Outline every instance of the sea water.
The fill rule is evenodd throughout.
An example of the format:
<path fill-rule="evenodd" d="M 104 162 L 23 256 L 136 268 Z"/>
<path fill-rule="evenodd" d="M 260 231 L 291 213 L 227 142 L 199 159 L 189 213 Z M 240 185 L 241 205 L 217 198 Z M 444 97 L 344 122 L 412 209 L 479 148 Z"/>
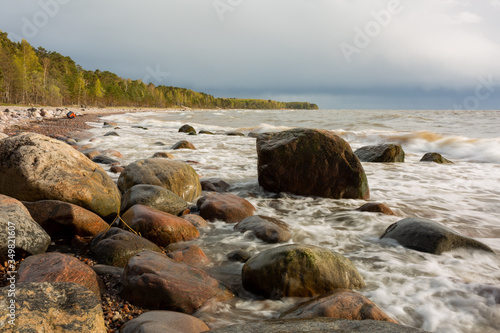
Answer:
<path fill-rule="evenodd" d="M 423 217 L 439 222 L 460 233 L 486 243 L 500 255 L 500 111 L 482 111 L 294 110 L 199 110 L 193 111 L 167 111 L 136 113 L 109 116 L 103 119 L 118 123 L 120 136 L 103 136 L 109 129 L 97 124 L 93 130 L 99 137 L 93 143 L 100 149 L 116 149 L 124 155 L 123 166 L 138 159 L 151 158 L 155 152 L 164 151 L 172 153 L 176 159 L 189 162 L 202 178 L 219 177 L 230 183 L 232 192 L 243 196 L 257 208 L 257 213 L 278 218 L 291 225 L 293 236 L 289 243 L 317 245 L 342 254 L 351 260 L 365 279 L 367 287 L 359 291 L 400 323 L 434 332 L 500 332 L 500 259 L 495 255 L 478 251 L 457 250 L 439 255 L 427 254 L 404 248 L 393 241 L 378 239 L 389 225 L 405 217 Z M 245 134 L 287 130 L 295 127 L 319 128 L 329 130 L 345 139 L 354 150 L 362 146 L 389 142 L 401 144 L 406 154 L 405 163 L 362 163 L 368 179 L 372 201 L 384 202 L 398 215 L 392 216 L 355 211 L 365 200 L 338 200 L 269 193 L 258 186 L 256 143 L 254 138 L 222 135 L 228 131 L 239 131 Z M 201 247 L 212 261 L 211 271 L 237 283 L 243 264 L 228 261 L 225 255 L 236 249 L 244 249 L 254 254 L 277 245 L 266 244 L 247 233 L 234 232 L 233 225 L 214 221 L 193 243 Z M 227 303 L 202 309 L 195 314 L 213 327 L 277 317 L 302 299 L 262 300 L 243 292 L 241 297 Z M 442 164 L 418 162 L 426 152 L 438 152 L 454 164 Z M 190 124 L 198 130 L 208 130 L 217 134 L 191 136 L 177 131 L 183 124 Z M 169 150 L 178 140 L 189 140 L 197 150 Z"/>

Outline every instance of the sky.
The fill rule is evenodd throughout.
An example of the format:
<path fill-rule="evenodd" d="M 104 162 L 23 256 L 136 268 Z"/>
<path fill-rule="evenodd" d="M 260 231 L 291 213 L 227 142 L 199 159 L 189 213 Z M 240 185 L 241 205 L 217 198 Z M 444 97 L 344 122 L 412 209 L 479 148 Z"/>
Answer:
<path fill-rule="evenodd" d="M 24 38 L 34 45 L 69 56 L 84 68 L 90 70 L 111 71 L 125 78 L 138 79 L 160 85 L 183 87 L 212 94 L 219 97 L 261 98 L 288 101 L 309 101 L 327 109 L 500 109 L 500 0 L 172 0 L 0 0 L 0 30 L 8 33 L 11 39 L 18 41 Z"/>

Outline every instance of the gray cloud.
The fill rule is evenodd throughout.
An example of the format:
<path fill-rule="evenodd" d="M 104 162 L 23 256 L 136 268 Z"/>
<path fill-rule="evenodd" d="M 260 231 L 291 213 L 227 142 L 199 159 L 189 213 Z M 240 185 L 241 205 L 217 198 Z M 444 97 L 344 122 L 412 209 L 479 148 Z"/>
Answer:
<path fill-rule="evenodd" d="M 141 2 L 129 0 L 60 0 L 16 1 L 0 0 L 0 28 L 12 36 L 25 37 L 32 44 L 70 56 L 85 68 L 107 70 L 135 79 L 150 78 L 148 68 L 170 73 L 161 84 L 186 87 L 222 96 L 230 96 L 317 100 L 321 107 L 356 108 L 452 108 L 470 96 L 474 96 L 481 78 L 491 77 L 500 83 L 500 46 L 499 23 L 500 5 L 498 1 L 434 0 L 411 1 L 407 0 L 309 0 L 266 1 L 262 0 L 146 0 Z M 499 108 L 500 88 L 499 84 L 485 99 L 481 99 L 478 108 Z M 347 58 L 340 45 L 351 45 L 356 51 Z M 396 12 L 386 15 L 390 8 L 399 8 Z"/>

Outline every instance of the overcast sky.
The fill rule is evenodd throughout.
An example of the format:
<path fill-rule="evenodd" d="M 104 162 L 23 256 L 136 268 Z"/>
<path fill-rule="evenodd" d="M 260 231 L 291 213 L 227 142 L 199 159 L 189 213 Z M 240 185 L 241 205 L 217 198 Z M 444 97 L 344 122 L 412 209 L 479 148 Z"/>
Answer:
<path fill-rule="evenodd" d="M 500 0 L 224 0 L 0 0 L 0 28 L 15 40 L 26 39 L 35 47 L 41 46 L 71 57 L 86 69 L 112 71 L 123 77 L 188 88 L 222 97 L 250 97 L 289 100 L 305 100 L 317 103 L 323 108 L 351 108 L 374 109 L 391 108 L 414 109 L 500 109 Z"/>

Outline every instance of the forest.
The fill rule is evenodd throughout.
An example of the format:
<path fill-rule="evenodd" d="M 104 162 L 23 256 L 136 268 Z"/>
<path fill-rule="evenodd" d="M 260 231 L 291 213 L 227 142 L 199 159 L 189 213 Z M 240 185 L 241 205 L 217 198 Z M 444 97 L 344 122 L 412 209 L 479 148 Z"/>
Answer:
<path fill-rule="evenodd" d="M 20 42 L 14 42 L 9 39 L 7 33 L 0 31 L 0 104 L 62 106 L 79 105 L 103 107 L 152 107 L 161 108 L 176 107 L 205 108 L 240 109 L 318 109 L 317 105 L 305 102 L 280 102 L 271 100 L 226 98 L 216 98 L 212 95 L 183 88 L 150 84 L 138 80 L 124 79 L 113 73 L 99 70 L 89 71 L 76 64 L 71 58 L 52 51 L 48 51 L 41 47 L 35 49 L 24 39 Z"/>

